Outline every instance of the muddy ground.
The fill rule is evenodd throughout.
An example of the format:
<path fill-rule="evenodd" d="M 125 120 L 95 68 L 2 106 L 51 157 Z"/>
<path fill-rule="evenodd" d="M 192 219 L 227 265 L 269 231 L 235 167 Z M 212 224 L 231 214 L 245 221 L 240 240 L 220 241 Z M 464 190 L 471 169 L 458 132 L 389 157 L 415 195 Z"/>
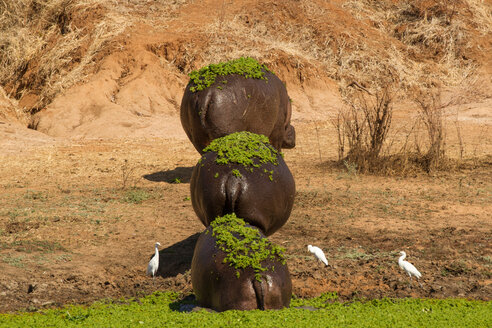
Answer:
<path fill-rule="evenodd" d="M 1 177 L 0 214 L 0 311 L 31 310 L 71 303 L 86 303 L 105 298 L 134 297 L 167 290 L 191 293 L 190 264 L 197 236 L 204 228 L 193 212 L 190 199 L 189 182 L 192 170 L 199 157 L 184 133 L 178 138 L 61 141 L 10 152 L 0 158 Z M 287 224 L 270 238 L 287 249 L 287 261 L 293 282 L 293 293 L 299 297 L 314 297 L 326 292 L 337 292 L 342 299 L 394 297 L 458 297 L 489 300 L 492 294 L 491 255 L 492 172 L 490 159 L 457 171 L 399 177 L 381 177 L 356 174 L 353 170 L 334 166 L 329 153 L 320 149 L 333 149 L 328 127 L 297 122 L 298 142 L 296 149 L 285 151 L 285 158 L 295 178 L 297 193 L 292 214 Z M 402 249 L 408 253 L 408 259 L 423 273 L 423 288 L 411 283 L 397 265 L 398 253 Z M 159 276 L 154 281 L 144 274 L 156 240 L 162 244 Z M 324 248 L 330 267 L 322 267 L 307 250 L 308 243 Z"/>

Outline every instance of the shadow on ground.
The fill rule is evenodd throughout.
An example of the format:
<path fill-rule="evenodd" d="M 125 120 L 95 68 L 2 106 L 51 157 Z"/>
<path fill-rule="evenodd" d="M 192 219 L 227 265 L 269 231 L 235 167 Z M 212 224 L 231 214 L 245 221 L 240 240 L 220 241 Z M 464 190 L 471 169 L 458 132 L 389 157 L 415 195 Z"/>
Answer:
<path fill-rule="evenodd" d="M 160 251 L 159 252 L 159 263 L 163 263 L 159 267 L 156 275 L 164 278 L 177 276 L 179 274 L 183 274 L 190 269 L 195 245 L 200 234 L 201 233 L 196 233 L 181 241 Z"/>
<path fill-rule="evenodd" d="M 161 171 L 149 174 L 143 175 L 143 179 L 144 178 L 150 181 L 156 182 L 179 183 L 189 183 L 191 178 L 192 173 L 194 166 L 190 167 L 177 167 L 173 170 Z"/>

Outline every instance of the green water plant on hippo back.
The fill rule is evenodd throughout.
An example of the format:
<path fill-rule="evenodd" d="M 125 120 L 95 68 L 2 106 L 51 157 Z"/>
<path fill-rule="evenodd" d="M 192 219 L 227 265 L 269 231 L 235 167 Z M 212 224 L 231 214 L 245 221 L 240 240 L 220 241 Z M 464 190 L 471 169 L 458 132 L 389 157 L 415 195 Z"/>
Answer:
<path fill-rule="evenodd" d="M 222 76 L 234 74 L 240 75 L 246 78 L 262 79 L 267 80 L 265 76 L 266 71 L 270 72 L 266 65 L 262 64 L 250 57 L 243 57 L 225 62 L 221 62 L 217 64 L 211 64 L 200 69 L 192 71 L 189 75 L 190 79 L 195 85 L 189 89 L 194 92 L 203 90 L 215 83 L 218 76 Z M 224 79 L 222 83 L 227 83 Z"/>
<path fill-rule="evenodd" d="M 264 163 L 270 163 L 274 165 L 278 165 L 278 161 L 277 157 L 279 153 L 269 142 L 269 140 L 266 136 L 246 131 L 239 131 L 213 140 L 210 145 L 203 149 L 204 152 L 217 152 L 216 164 L 225 164 L 234 163 L 241 164 L 246 167 L 250 166 L 255 167 L 259 167 Z"/>
<path fill-rule="evenodd" d="M 191 282 L 197 301 L 200 306 L 212 308 L 217 311 L 223 311 L 227 310 L 280 309 L 289 305 L 292 292 L 292 284 L 283 249 L 270 242 L 257 226 L 249 224 L 234 213 L 216 217 L 198 239 L 195 248 L 191 266 Z"/>
<path fill-rule="evenodd" d="M 293 205 L 295 194 L 295 181 L 280 152 L 270 144 L 266 136 L 246 131 L 232 133 L 223 137 L 216 138 L 206 147 L 200 161 L 194 168 L 190 182 L 191 197 L 193 208 L 199 219 L 206 227 L 217 217 L 226 214 L 234 213 L 239 217 L 244 218 L 246 222 L 259 228 L 267 237 L 284 225 L 290 214 Z"/>
<path fill-rule="evenodd" d="M 276 260 L 284 264 L 286 263 L 284 254 L 285 250 L 281 247 L 275 245 L 266 238 L 260 234 L 259 230 L 247 225 L 243 219 L 239 218 L 233 213 L 216 218 L 211 224 L 212 232 L 212 236 L 216 238 L 216 246 L 227 254 L 224 259 L 224 263 L 228 263 L 237 270 L 235 275 L 240 276 L 240 270 L 249 267 L 254 269 L 256 279 L 260 281 L 261 277 L 260 273 L 270 269 L 274 270 L 274 267 L 270 268 L 262 266 L 262 262 L 266 260 Z"/>

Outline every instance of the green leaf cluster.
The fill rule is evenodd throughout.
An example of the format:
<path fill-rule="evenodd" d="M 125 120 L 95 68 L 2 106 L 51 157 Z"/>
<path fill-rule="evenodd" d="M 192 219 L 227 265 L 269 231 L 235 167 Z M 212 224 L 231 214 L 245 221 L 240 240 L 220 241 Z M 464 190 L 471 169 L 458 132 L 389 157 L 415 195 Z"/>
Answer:
<path fill-rule="evenodd" d="M 236 132 L 220 138 L 214 139 L 207 147 L 202 150 L 205 152 L 217 152 L 216 164 L 225 164 L 234 163 L 241 164 L 246 167 L 259 167 L 264 163 L 271 163 L 278 166 L 278 162 L 277 158 L 278 152 L 269 142 L 269 140 L 266 136 L 245 131 Z"/>
<path fill-rule="evenodd" d="M 215 83 L 217 76 L 223 76 L 233 74 L 241 75 L 246 78 L 250 78 L 267 80 L 268 79 L 264 76 L 266 71 L 270 71 L 265 65 L 260 63 L 251 57 L 241 57 L 241 58 L 225 62 L 221 62 L 217 64 L 211 64 L 200 69 L 192 71 L 189 75 L 190 79 L 194 84 L 194 86 L 190 87 L 190 91 L 194 92 L 202 90 Z M 226 83 L 228 81 L 223 80 L 222 83 Z"/>
<path fill-rule="evenodd" d="M 228 263 L 236 269 L 236 275 L 240 277 L 240 270 L 250 267 L 254 270 L 256 279 L 261 281 L 261 273 L 270 269 L 274 270 L 274 268 L 263 267 L 262 262 L 269 259 L 279 261 L 285 265 L 284 249 L 271 243 L 267 238 L 261 236 L 259 230 L 247 225 L 244 220 L 238 217 L 233 213 L 221 217 L 217 217 L 210 225 L 213 232 L 212 236 L 216 238 L 216 243 L 219 249 L 225 252 L 226 256 L 223 263 Z"/>

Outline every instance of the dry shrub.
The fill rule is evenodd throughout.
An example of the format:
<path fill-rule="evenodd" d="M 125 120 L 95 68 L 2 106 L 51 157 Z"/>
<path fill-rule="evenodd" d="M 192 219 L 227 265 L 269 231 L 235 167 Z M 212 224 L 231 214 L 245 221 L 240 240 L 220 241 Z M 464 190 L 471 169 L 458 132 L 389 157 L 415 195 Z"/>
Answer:
<path fill-rule="evenodd" d="M 419 94 L 415 100 L 418 106 L 421 121 L 426 128 L 428 143 L 427 149 L 420 160 L 424 169 L 428 172 L 441 168 L 443 166 L 445 157 L 445 135 L 443 115 L 443 110 L 444 106 L 441 101 L 441 94 L 439 91 L 433 92 L 427 91 Z M 417 148 L 418 153 L 422 152 Z"/>
<path fill-rule="evenodd" d="M 349 106 L 341 110 L 332 122 L 337 132 L 338 140 L 338 148 L 339 160 L 355 166 L 359 172 L 376 172 L 380 171 L 382 167 L 381 158 L 381 153 L 390 129 L 393 109 L 392 104 L 393 98 L 395 94 L 389 85 L 376 91 L 374 95 L 366 93 L 366 91 L 359 91 L 350 94 L 354 95 L 349 100 Z M 346 157 L 344 157 L 345 143 L 348 147 L 348 151 Z"/>
<path fill-rule="evenodd" d="M 341 9 L 341 20 L 334 19 L 333 9 L 338 9 L 338 3 L 306 0 L 286 0 L 282 1 L 246 2 L 234 3 L 234 11 L 229 8 L 231 1 L 221 1 L 222 6 L 215 22 L 198 30 L 189 30 L 196 36 L 183 39 L 174 60 L 181 71 L 195 69 L 203 65 L 237 58 L 241 56 L 251 56 L 265 63 L 275 71 L 277 66 L 285 66 L 288 72 L 296 74 L 301 85 L 307 77 L 315 79 L 322 75 L 338 80 L 342 96 L 349 98 L 346 86 L 355 81 L 369 90 L 378 89 L 381 85 L 390 84 L 405 92 L 434 87 L 438 85 L 456 85 L 474 73 L 475 65 L 469 54 L 473 46 L 474 34 L 486 35 L 492 33 L 492 12 L 489 5 L 478 0 L 425 0 L 399 1 L 350 0 L 342 5 L 351 15 Z M 194 0 L 130 0 L 126 1 L 106 0 L 0 0 L 0 83 L 11 97 L 22 101 L 25 95 L 34 94 L 36 99 L 29 109 L 33 112 L 47 105 L 57 93 L 86 77 L 94 66 L 94 62 L 113 38 L 129 24 L 128 18 L 142 20 L 154 26 L 164 26 L 167 21 L 179 16 L 179 8 Z M 91 24 L 80 25 L 73 19 L 98 10 L 99 16 L 91 18 Z M 353 25 L 339 25 L 346 22 L 357 22 Z M 184 31 L 189 27 L 185 24 L 180 28 Z"/>
<path fill-rule="evenodd" d="M 331 121 L 337 133 L 338 149 L 338 162 L 340 166 L 355 168 L 357 172 L 404 176 L 418 172 L 425 172 L 429 173 L 438 170 L 450 170 L 459 166 L 460 162 L 451 160 L 445 156 L 445 140 L 444 109 L 452 103 L 442 103 L 440 91 L 431 92 L 427 90 L 419 93 L 415 96 L 414 101 L 417 105 L 418 115 L 411 126 L 405 126 L 406 134 L 398 136 L 401 131 L 388 135 L 391 127 L 393 111 L 392 103 L 397 93 L 387 86 L 372 93 L 365 89 L 345 92 L 352 96 L 345 97 L 348 105 L 340 110 Z M 399 145 L 400 149 L 396 151 L 391 150 L 395 145 Z"/>
<path fill-rule="evenodd" d="M 163 27 L 170 20 L 177 17 L 178 8 L 194 0 L 130 0 L 126 1 L 102 0 L 0 0 L 0 84 L 12 100 L 19 104 L 28 115 L 35 113 L 49 104 L 57 94 L 77 83 L 84 80 L 97 69 L 97 65 L 103 57 L 119 46 L 115 41 L 117 36 L 136 21 L 143 21 L 142 17 L 155 28 Z"/>
<path fill-rule="evenodd" d="M 492 33 L 492 12 L 488 6 L 480 1 L 468 0 L 438 1 L 417 0 L 413 1 L 383 1 L 364 0 L 360 1 L 347 1 L 343 6 L 351 11 L 354 16 L 366 21 L 370 20 L 373 26 L 381 32 L 380 36 L 384 39 L 389 37 L 398 39 L 401 43 L 397 47 L 394 41 L 384 51 L 370 40 L 360 40 L 348 31 L 336 40 L 337 49 L 335 53 L 337 73 L 335 77 L 340 82 L 342 95 L 348 106 L 332 121 L 338 133 L 338 145 L 339 163 L 356 163 L 358 170 L 376 173 L 404 175 L 418 171 L 430 172 L 434 170 L 449 169 L 456 164 L 445 156 L 445 133 L 443 115 L 443 109 L 450 105 L 441 103 L 440 91 L 432 92 L 442 86 L 459 85 L 473 76 L 476 65 L 469 55 L 477 45 L 472 43 L 477 32 L 483 35 Z M 354 106 L 353 94 L 350 88 L 343 88 L 344 85 L 353 85 L 354 83 L 370 91 L 389 84 L 398 86 L 403 95 L 416 101 L 418 117 L 404 139 L 400 151 L 390 153 L 392 143 L 401 144 L 402 140 L 390 136 L 385 152 L 375 156 L 375 147 L 371 155 L 371 137 L 366 108 L 378 108 L 365 105 L 359 98 L 355 98 L 363 106 Z M 424 133 L 421 137 L 421 127 Z"/>

